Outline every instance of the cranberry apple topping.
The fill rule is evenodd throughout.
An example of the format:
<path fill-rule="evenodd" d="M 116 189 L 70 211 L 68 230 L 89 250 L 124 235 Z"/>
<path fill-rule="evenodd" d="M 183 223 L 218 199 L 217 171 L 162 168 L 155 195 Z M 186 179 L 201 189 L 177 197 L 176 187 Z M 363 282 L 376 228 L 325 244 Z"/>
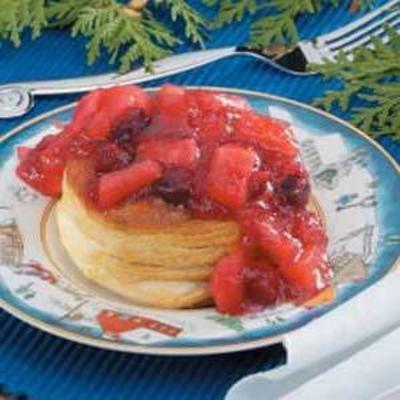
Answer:
<path fill-rule="evenodd" d="M 236 220 L 241 228 L 241 241 L 235 250 L 221 258 L 216 264 L 210 284 L 213 297 L 219 311 L 231 314 L 253 312 L 284 301 L 303 302 L 330 285 L 332 274 L 327 258 L 327 238 L 321 222 L 316 215 L 307 209 L 310 195 L 309 179 L 290 127 L 287 123 L 255 112 L 244 99 L 229 95 L 165 85 L 156 95 L 151 96 L 135 86 L 118 87 L 91 92 L 78 103 L 72 122 L 58 134 L 46 136 L 34 149 L 23 147 L 18 149 L 19 162 L 17 175 L 37 191 L 50 196 L 61 195 L 63 173 L 68 160 L 80 158 L 91 158 L 93 167 L 93 176 L 87 189 L 87 200 L 100 211 L 148 197 L 157 197 L 174 207 L 179 207 L 196 218 Z"/>

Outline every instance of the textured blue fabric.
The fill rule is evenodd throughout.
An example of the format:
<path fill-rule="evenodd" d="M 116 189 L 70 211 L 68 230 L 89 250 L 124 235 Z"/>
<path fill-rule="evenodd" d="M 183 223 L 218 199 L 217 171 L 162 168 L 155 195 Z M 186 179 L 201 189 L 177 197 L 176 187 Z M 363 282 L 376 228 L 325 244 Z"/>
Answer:
<path fill-rule="evenodd" d="M 5 313 L 0 310 L 0 383 L 6 383 L 10 391 L 27 393 L 30 399 L 51 400 L 83 399 L 87 400 L 146 399 L 222 399 L 227 389 L 236 381 L 246 375 L 270 368 L 284 361 L 284 352 L 280 346 L 236 354 L 205 357 L 170 358 L 134 355 L 98 350 L 56 338 L 32 328 Z M 0 46 L 0 84 L 22 80 L 82 76 L 111 70 L 105 58 L 90 68 L 86 66 L 83 42 L 71 40 L 65 32 L 48 32 L 39 40 L 31 42 L 28 38 L 19 50 L 5 43 Z M 308 103 L 333 85 L 324 83 L 319 77 L 298 78 L 289 76 L 269 68 L 257 61 L 243 58 L 237 58 L 215 63 L 197 70 L 172 77 L 167 80 L 178 84 L 224 86 L 236 87 L 287 96 Z M 337 10 L 326 10 L 316 17 L 302 18 L 300 22 L 302 37 L 311 37 L 343 25 L 356 17 L 346 12 L 344 8 Z M 77 96 L 63 96 L 38 99 L 36 108 L 26 117 L 10 121 L 0 121 L 0 134 L 36 115 L 73 101 Z M 225 28 L 213 34 L 209 42 L 209 48 L 245 42 L 249 20 L 237 26 Z M 381 143 L 399 162 L 400 158 L 400 147 L 388 138 Z M 152 82 L 145 86 L 156 86 L 166 80 Z"/>

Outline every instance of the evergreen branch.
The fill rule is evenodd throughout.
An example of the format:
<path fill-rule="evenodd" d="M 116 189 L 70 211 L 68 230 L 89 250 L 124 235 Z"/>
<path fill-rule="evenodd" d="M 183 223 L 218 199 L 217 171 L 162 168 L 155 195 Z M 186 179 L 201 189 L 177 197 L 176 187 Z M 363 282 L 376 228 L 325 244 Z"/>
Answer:
<path fill-rule="evenodd" d="M 252 25 L 251 32 L 250 45 L 257 48 L 267 48 L 276 45 L 292 45 L 298 42 L 299 36 L 294 17 L 287 13 L 284 13 L 262 18 Z"/>
<path fill-rule="evenodd" d="M 45 0 L 39 0 L 31 2 L 30 13 L 30 23 L 29 25 L 32 30 L 32 38 L 35 39 L 40 36 L 43 27 L 47 26 L 47 21 L 45 12 L 44 3 Z"/>
<path fill-rule="evenodd" d="M 202 0 L 207 6 L 212 7 L 218 5 L 218 12 L 217 17 L 212 24 L 213 28 L 219 28 L 223 26 L 234 22 L 238 22 L 242 21 L 247 14 L 251 15 L 256 13 L 261 7 L 257 2 L 257 0 L 245 0 L 247 1 L 239 0 Z"/>
<path fill-rule="evenodd" d="M 145 8 L 146 2 L 142 2 L 142 8 L 137 6 L 137 2 L 133 1 L 126 5 L 114 0 L 82 0 L 78 5 L 76 0 L 63 0 L 59 1 L 52 1 L 47 8 L 47 15 L 52 27 L 70 27 L 73 37 L 80 35 L 88 38 L 87 47 L 88 64 L 92 64 L 99 58 L 103 50 L 110 55 L 110 62 L 119 61 L 121 73 L 128 71 L 135 62 L 141 61 L 146 68 L 151 70 L 153 61 L 166 56 L 171 48 L 179 43 L 179 38 L 174 36 L 166 26 L 158 22 L 149 10 Z M 206 20 L 183 0 L 155 0 L 156 7 L 164 7 L 169 13 L 173 21 L 182 20 L 185 27 L 185 36 L 193 42 L 203 45 L 203 36 L 207 25 Z"/>
<path fill-rule="evenodd" d="M 173 47 L 178 41 L 169 31 L 165 29 L 163 25 L 159 24 L 150 13 L 146 13 L 140 20 L 139 23 L 133 23 L 125 17 L 126 37 L 126 42 L 128 45 L 128 49 L 121 55 L 120 64 L 120 70 L 124 72 L 128 71 L 134 62 L 142 60 L 145 67 L 150 71 L 152 71 L 152 65 L 153 61 L 164 57 L 170 53 L 164 46 Z M 132 41 L 132 37 L 139 38 L 135 41 Z"/>
<path fill-rule="evenodd" d="M 400 141 L 400 84 L 399 80 L 400 74 L 400 34 L 391 29 L 387 29 L 389 40 L 385 43 L 379 38 L 373 38 L 374 48 L 360 48 L 355 50 L 351 57 L 342 54 L 334 61 L 327 61 L 322 65 L 313 65 L 311 69 L 324 75 L 325 79 L 339 79 L 342 84 L 340 90 L 329 91 L 322 98 L 315 100 L 315 105 L 330 110 L 337 105 L 341 110 L 348 110 L 351 101 L 355 101 L 363 105 L 353 109 L 352 118 L 353 123 L 374 136 L 389 135 Z"/>
<path fill-rule="evenodd" d="M 343 3 L 347 4 L 351 11 L 364 11 L 369 8 L 374 4 L 375 0 L 271 0 L 267 1 L 259 0 L 203 0 L 203 3 L 211 7 L 218 6 L 218 14 L 212 26 L 218 28 L 234 22 L 240 22 L 247 15 L 253 15 L 262 10 L 267 11 L 268 15 L 257 19 L 251 26 L 250 45 L 257 48 L 264 48 L 276 45 L 293 45 L 299 40 L 299 36 L 296 24 L 297 17 L 302 14 L 313 14 L 321 11 L 323 6 L 337 7 Z"/>
<path fill-rule="evenodd" d="M 295 18 L 299 15 L 305 13 L 314 13 L 320 10 L 322 6 L 322 0 L 300 0 L 296 1 L 286 0 L 273 0 L 271 3 L 273 9 L 274 15 L 264 17 L 259 20 L 252 26 L 250 43 L 259 47 L 267 47 L 278 44 L 284 44 L 293 45 L 299 40 L 299 36 L 295 21 Z M 332 5 L 337 6 L 335 1 Z"/>
<path fill-rule="evenodd" d="M 21 42 L 21 34 L 26 28 L 31 29 L 33 38 L 38 37 L 47 23 L 44 12 L 45 6 L 44 0 L 3 0 L 0 9 L 0 39 L 10 40 L 15 46 L 19 46 Z"/>
<path fill-rule="evenodd" d="M 332 7 L 337 7 L 344 2 L 349 3 L 349 0 L 271 0 L 268 6 L 269 12 L 273 15 L 268 15 L 257 20 L 251 27 L 250 45 L 259 48 L 267 48 L 276 45 L 285 45 L 289 47 L 297 43 L 299 39 L 299 35 L 296 24 L 296 20 L 299 15 L 306 14 L 314 14 L 320 12 L 323 6 L 328 5 Z M 374 4 L 374 0 L 352 0 L 349 6 L 352 11 L 364 10 Z"/>
<path fill-rule="evenodd" d="M 100 55 L 103 48 L 110 56 L 110 62 L 114 62 L 119 57 L 121 71 L 126 72 L 136 61 L 142 61 L 147 70 L 151 68 L 153 62 L 169 53 L 163 46 L 173 46 L 178 42 L 165 27 L 156 21 L 150 12 L 145 11 L 137 15 L 133 14 L 113 1 L 106 1 L 103 7 L 94 7 L 89 5 L 83 8 L 76 17 L 71 29 L 73 36 L 82 35 L 88 38 L 87 47 L 89 64 L 93 63 Z M 66 17 L 70 18 L 70 14 L 66 13 Z"/>
<path fill-rule="evenodd" d="M 76 0 L 65 0 L 63 1 L 51 1 L 45 9 L 46 15 L 49 21 L 53 21 L 50 24 L 51 27 L 58 27 L 62 28 L 67 27 L 71 25 L 76 21 L 82 10 L 86 7 L 95 7 L 97 2 L 94 0 L 81 0 L 78 7 Z"/>
<path fill-rule="evenodd" d="M 184 24 L 185 36 L 194 43 L 197 43 L 204 47 L 204 43 L 203 39 L 205 35 L 207 28 L 207 20 L 184 0 L 155 0 L 155 4 L 158 6 L 168 7 L 172 21 L 182 20 Z"/>

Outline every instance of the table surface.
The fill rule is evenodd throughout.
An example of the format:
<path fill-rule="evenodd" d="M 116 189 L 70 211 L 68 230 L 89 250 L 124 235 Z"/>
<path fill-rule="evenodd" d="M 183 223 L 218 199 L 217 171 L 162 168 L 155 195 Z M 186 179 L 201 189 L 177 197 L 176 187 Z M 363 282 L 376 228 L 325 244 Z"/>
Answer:
<path fill-rule="evenodd" d="M 10 392 L 26 394 L 29 399 L 52 400 L 83 399 L 87 400 L 142 399 L 222 399 L 228 388 L 241 377 L 282 364 L 285 357 L 282 347 L 278 345 L 265 349 L 218 356 L 177 358 L 134 355 L 95 349 L 50 336 L 19 321 L 5 312 L 0 311 L 0 384 L 5 384 Z M 36 79 L 74 77 L 99 73 L 112 70 L 105 57 L 90 68 L 85 63 L 84 41 L 70 39 L 67 32 L 49 31 L 37 41 L 31 41 L 27 34 L 22 47 L 17 50 L 7 43 L 1 44 L 0 84 Z M 308 103 L 335 84 L 323 82 L 320 77 L 292 77 L 270 68 L 255 60 L 237 57 L 169 78 L 168 81 L 177 84 L 234 87 L 281 95 Z M 337 10 L 326 10 L 318 16 L 302 17 L 299 21 L 302 37 L 309 38 L 343 25 L 358 17 L 348 13 L 344 7 Z M 77 96 L 54 96 L 39 99 L 35 108 L 25 117 L 8 121 L 0 121 L 0 134 L 39 114 L 75 100 Z M 239 44 L 246 41 L 249 20 L 239 24 L 212 33 L 207 47 L 216 47 Z M 381 143 L 399 162 L 400 158 L 400 146 L 389 139 L 382 139 Z M 158 80 L 143 86 L 158 86 L 167 80 Z M 187 49 L 183 45 L 179 51 Z"/>

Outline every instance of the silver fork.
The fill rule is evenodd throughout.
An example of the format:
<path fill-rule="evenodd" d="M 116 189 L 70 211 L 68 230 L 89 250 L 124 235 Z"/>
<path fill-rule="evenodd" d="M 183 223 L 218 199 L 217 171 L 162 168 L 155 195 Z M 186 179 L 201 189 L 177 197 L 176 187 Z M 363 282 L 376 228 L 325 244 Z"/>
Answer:
<path fill-rule="evenodd" d="M 218 60 L 236 55 L 253 56 L 280 70 L 293 75 L 304 76 L 314 74 L 306 69 L 310 63 L 323 63 L 325 59 L 332 60 L 342 51 L 347 54 L 360 46 L 372 47 L 371 35 L 378 36 L 384 41 L 389 40 L 385 28 L 386 24 L 400 32 L 400 6 L 400 0 L 392 0 L 364 16 L 360 19 L 330 33 L 318 37 L 312 40 L 298 42 L 297 46 L 289 50 L 273 56 L 266 50 L 257 50 L 244 46 L 238 46 L 183 53 L 165 58 L 155 63 L 155 72 L 150 74 L 143 68 L 136 69 L 125 74 L 111 73 L 72 79 L 22 82 L 9 84 L 0 86 L 0 118 L 12 118 L 26 114 L 34 106 L 34 96 L 77 93 L 118 85 L 141 83 L 168 76 L 196 68 Z"/>

